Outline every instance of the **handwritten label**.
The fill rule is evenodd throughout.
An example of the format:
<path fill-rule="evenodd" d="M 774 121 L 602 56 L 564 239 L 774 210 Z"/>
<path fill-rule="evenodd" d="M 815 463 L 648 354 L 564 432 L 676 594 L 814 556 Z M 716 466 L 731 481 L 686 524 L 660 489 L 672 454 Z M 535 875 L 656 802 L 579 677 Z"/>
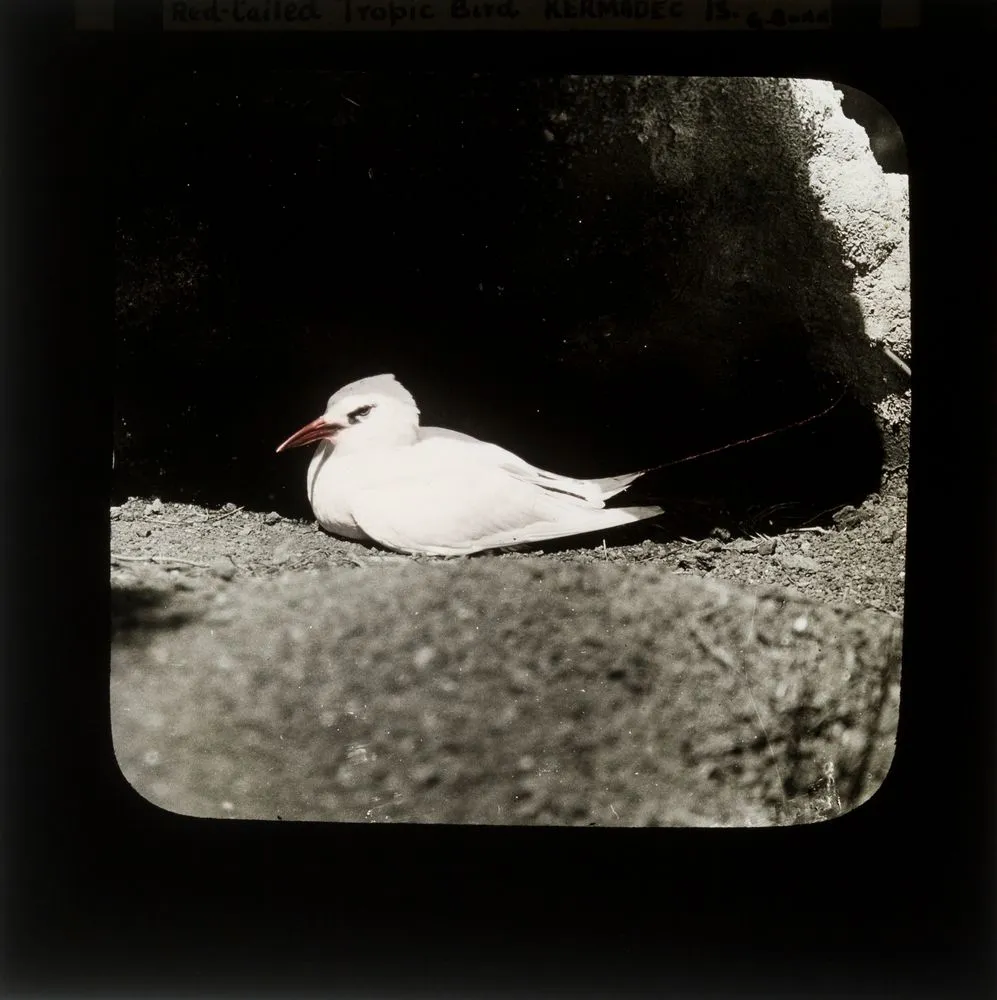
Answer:
<path fill-rule="evenodd" d="M 489 29 L 538 30 L 618 29 L 710 30 L 819 29 L 831 26 L 831 3 L 800 0 L 603 0 L 397 0 L 164 0 L 164 31 L 233 30 L 473 30 Z"/>
<path fill-rule="evenodd" d="M 168 3 L 167 22 L 170 26 L 198 26 L 221 25 L 232 27 L 245 24 L 253 26 L 293 24 L 297 22 L 321 21 L 324 17 L 314 2 L 298 3 L 291 0 L 266 0 L 262 3 L 249 0 L 215 0 L 208 3 L 180 1 Z"/>
<path fill-rule="evenodd" d="M 733 0 L 706 0 L 705 18 L 708 22 L 743 21 L 745 27 L 756 30 L 767 28 L 801 28 L 830 26 L 830 5 L 816 6 L 788 3 L 780 5 L 760 3 L 738 3 Z"/>

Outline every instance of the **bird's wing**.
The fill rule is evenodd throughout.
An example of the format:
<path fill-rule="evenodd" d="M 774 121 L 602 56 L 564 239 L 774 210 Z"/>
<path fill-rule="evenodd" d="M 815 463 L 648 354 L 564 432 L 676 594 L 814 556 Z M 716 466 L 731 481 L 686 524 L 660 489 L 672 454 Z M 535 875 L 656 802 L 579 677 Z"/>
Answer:
<path fill-rule="evenodd" d="M 424 427 L 420 429 L 420 446 L 424 448 L 448 447 L 451 443 L 467 448 L 470 460 L 490 462 L 502 468 L 517 479 L 548 489 L 578 497 L 595 507 L 604 507 L 604 501 L 624 490 L 643 474 L 645 470 L 617 476 L 594 479 L 579 479 L 550 472 L 532 465 L 507 449 L 446 428 Z"/>
<path fill-rule="evenodd" d="M 618 476 L 595 479 L 574 479 L 524 464 L 519 467 L 507 466 L 510 473 L 542 487 L 574 495 L 583 498 L 596 507 L 604 507 L 604 501 L 623 491 L 642 475 L 643 471 Z"/>
<path fill-rule="evenodd" d="M 498 467 L 474 466 L 442 472 L 438 469 L 431 475 L 402 472 L 391 481 L 357 491 L 351 499 L 351 512 L 359 527 L 374 540 L 390 548 L 406 552 L 442 555 L 457 555 L 594 531 L 658 513 L 657 508 L 638 515 L 630 510 L 593 509 L 574 497 L 547 491 L 508 474 Z"/>

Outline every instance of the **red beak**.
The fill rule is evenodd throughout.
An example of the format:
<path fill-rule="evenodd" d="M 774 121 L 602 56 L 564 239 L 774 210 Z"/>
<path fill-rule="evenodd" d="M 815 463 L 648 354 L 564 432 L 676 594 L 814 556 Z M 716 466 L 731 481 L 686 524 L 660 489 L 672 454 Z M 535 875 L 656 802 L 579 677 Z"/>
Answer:
<path fill-rule="evenodd" d="M 276 449 L 276 453 L 292 448 L 304 446 L 325 439 L 332 440 L 337 432 L 344 427 L 339 424 L 327 421 L 323 415 L 300 429 L 288 438 Z"/>

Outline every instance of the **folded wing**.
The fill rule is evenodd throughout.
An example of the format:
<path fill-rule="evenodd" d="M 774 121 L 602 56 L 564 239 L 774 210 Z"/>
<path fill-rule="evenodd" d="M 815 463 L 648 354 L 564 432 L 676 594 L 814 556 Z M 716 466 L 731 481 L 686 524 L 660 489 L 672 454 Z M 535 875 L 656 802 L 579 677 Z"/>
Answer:
<path fill-rule="evenodd" d="M 399 474 L 386 490 L 382 485 L 357 491 L 352 500 L 352 514 L 360 528 L 374 540 L 387 547 L 404 552 L 440 555 L 457 555 L 592 532 L 661 514 L 660 507 L 606 509 L 592 506 L 583 499 L 564 493 L 554 492 L 511 475 L 501 468 L 479 466 L 431 476 Z"/>
<path fill-rule="evenodd" d="M 470 461 L 490 463 L 502 468 L 510 475 L 525 482 L 578 497 L 597 507 L 603 506 L 604 501 L 623 491 L 641 476 L 645 470 L 616 476 L 594 479 L 579 479 L 556 474 L 531 465 L 515 454 L 501 447 L 446 428 L 424 427 L 420 429 L 421 448 L 446 447 L 445 442 L 453 442 L 465 448 Z"/>

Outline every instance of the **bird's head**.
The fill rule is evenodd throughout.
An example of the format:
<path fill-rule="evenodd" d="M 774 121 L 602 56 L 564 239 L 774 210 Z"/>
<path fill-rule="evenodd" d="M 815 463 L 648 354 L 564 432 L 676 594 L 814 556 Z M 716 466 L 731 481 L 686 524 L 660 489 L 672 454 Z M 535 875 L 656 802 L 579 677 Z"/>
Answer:
<path fill-rule="evenodd" d="M 325 413 L 293 434 L 277 448 L 277 452 L 325 440 L 331 442 L 338 453 L 369 450 L 414 443 L 418 436 L 419 410 L 411 394 L 390 373 L 358 380 L 338 390 L 328 401 Z"/>

